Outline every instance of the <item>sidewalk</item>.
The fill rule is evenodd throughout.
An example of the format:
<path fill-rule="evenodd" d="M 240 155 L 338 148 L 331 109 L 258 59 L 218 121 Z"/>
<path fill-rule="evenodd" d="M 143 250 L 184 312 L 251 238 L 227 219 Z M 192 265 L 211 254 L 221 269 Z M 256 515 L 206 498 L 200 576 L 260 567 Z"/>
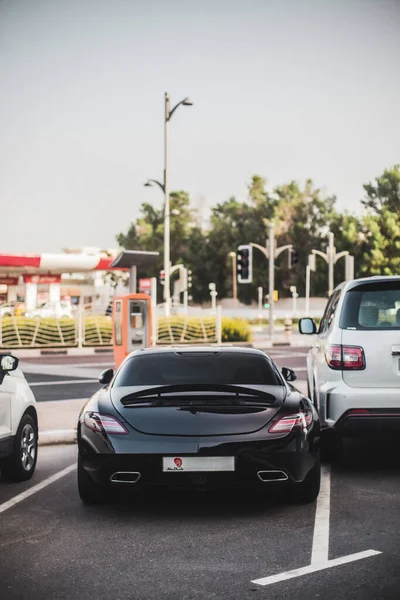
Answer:
<path fill-rule="evenodd" d="M 76 429 L 79 415 L 82 408 L 88 399 L 63 400 L 44 402 L 38 402 L 37 406 L 39 429 L 39 445 L 74 443 L 76 442 Z"/>

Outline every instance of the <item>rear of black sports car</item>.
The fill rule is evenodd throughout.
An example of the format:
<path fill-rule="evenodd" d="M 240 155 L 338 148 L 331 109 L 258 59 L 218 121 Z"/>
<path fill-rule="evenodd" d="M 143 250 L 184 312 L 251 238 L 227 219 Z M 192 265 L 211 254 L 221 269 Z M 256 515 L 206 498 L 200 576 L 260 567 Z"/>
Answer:
<path fill-rule="evenodd" d="M 320 430 L 318 416 L 311 402 L 286 382 L 270 359 L 261 351 L 235 348 L 181 349 L 168 348 L 140 351 L 128 356 L 108 385 L 94 395 L 83 408 L 78 422 L 78 486 L 82 500 L 87 503 L 98 502 L 114 489 L 138 489 L 146 487 L 185 488 L 213 488 L 233 486 L 267 490 L 277 486 L 286 488 L 297 501 L 310 502 L 318 496 L 320 475 L 319 454 Z"/>

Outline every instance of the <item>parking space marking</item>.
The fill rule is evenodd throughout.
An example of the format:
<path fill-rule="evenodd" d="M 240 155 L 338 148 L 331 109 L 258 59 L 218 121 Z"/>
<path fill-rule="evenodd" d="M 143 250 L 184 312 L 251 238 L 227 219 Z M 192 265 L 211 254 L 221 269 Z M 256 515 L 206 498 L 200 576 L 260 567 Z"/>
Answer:
<path fill-rule="evenodd" d="M 369 550 L 329 560 L 329 525 L 330 517 L 331 473 L 329 467 L 323 466 L 321 470 L 321 488 L 317 501 L 311 557 L 311 564 L 305 567 L 269 576 L 252 581 L 253 584 L 265 586 L 305 575 L 366 558 L 381 554 L 381 551 Z"/>
<path fill-rule="evenodd" d="M 321 487 L 317 502 L 314 529 L 311 559 L 311 565 L 328 561 L 329 547 L 329 530 L 330 500 L 331 489 L 330 480 L 330 471 L 329 467 L 323 466 L 321 469 Z"/>
<path fill-rule="evenodd" d="M 252 581 L 252 583 L 264 586 L 276 583 L 323 570 L 351 562 L 367 558 L 372 556 L 381 554 L 381 552 L 372 550 L 365 551 L 331 560 L 324 563 L 314 564 L 301 568 L 267 577 Z"/>
<path fill-rule="evenodd" d="M 77 467 L 75 463 L 62 470 L 29 489 L 25 491 L 6 502 L 0 505 L 0 513 L 5 511 L 12 507 L 51 484 L 60 479 L 71 472 Z"/>
<path fill-rule="evenodd" d="M 75 380 L 49 381 L 35 382 L 29 383 L 30 388 L 31 387 L 38 386 L 46 386 L 63 385 L 78 384 L 95 383 L 99 383 L 97 379 L 73 379 Z"/>

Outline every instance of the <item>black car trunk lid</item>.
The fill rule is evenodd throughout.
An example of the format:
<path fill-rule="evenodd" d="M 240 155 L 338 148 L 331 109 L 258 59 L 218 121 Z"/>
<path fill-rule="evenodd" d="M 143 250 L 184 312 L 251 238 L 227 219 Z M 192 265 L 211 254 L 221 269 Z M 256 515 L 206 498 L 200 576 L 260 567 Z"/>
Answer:
<path fill-rule="evenodd" d="M 156 386 L 150 390 L 142 387 L 115 387 L 111 389 L 111 399 L 118 412 L 136 430 L 143 433 L 155 435 L 188 436 L 213 436 L 245 434 L 255 432 L 270 422 L 282 405 L 287 390 L 282 386 L 199 386 L 186 387 L 178 386 Z"/>

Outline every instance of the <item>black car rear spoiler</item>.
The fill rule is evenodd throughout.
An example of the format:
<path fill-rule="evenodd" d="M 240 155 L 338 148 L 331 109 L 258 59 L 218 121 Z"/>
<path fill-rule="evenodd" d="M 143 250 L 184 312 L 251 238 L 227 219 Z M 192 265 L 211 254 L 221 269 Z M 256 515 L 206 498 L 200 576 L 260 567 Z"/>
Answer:
<path fill-rule="evenodd" d="M 273 395 L 260 390 L 240 385 L 220 384 L 176 384 L 174 385 L 162 385 L 150 388 L 143 389 L 137 392 L 131 393 L 121 399 L 121 405 L 129 404 L 134 400 L 142 397 L 155 396 L 159 396 L 170 393 L 179 392 L 214 392 L 231 393 L 238 397 L 241 396 L 251 396 L 254 398 L 258 398 L 272 403 L 276 401 L 276 397 Z"/>

